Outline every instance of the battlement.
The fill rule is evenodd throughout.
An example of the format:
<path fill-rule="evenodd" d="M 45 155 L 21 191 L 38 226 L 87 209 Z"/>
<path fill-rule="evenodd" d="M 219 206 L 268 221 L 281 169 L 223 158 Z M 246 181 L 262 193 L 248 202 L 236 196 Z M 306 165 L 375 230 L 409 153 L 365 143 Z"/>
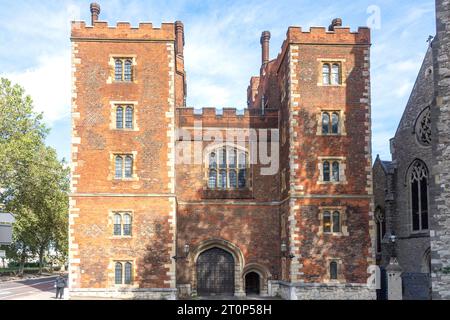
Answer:
<path fill-rule="evenodd" d="M 270 128 L 276 128 L 278 125 L 278 110 L 271 109 L 267 109 L 263 112 L 259 109 L 249 109 L 239 110 L 235 108 L 225 108 L 221 110 L 220 109 L 210 108 L 195 109 L 193 108 L 177 108 L 176 112 L 180 127 L 193 126 L 195 122 L 202 121 L 204 127 L 234 127 L 243 128 L 247 127 Z"/>
<path fill-rule="evenodd" d="M 289 43 L 304 44 L 349 44 L 353 45 L 362 44 L 366 45 L 370 44 L 371 39 L 370 34 L 370 29 L 366 27 L 359 27 L 357 32 L 352 32 L 350 27 L 344 27 L 336 26 L 331 30 L 324 27 L 312 27 L 307 31 L 303 31 L 301 27 L 289 27 L 286 37 L 286 41 Z"/>
<path fill-rule="evenodd" d="M 175 28 L 175 23 L 162 23 L 160 28 L 154 27 L 152 23 L 140 23 L 138 27 L 132 27 L 129 22 L 119 22 L 114 26 L 109 26 L 108 22 L 100 21 L 93 21 L 93 25 L 89 26 L 83 21 L 72 21 L 71 36 L 72 40 L 83 39 L 105 39 L 118 40 L 122 39 L 127 40 L 132 40 L 175 41 L 176 37 Z"/>

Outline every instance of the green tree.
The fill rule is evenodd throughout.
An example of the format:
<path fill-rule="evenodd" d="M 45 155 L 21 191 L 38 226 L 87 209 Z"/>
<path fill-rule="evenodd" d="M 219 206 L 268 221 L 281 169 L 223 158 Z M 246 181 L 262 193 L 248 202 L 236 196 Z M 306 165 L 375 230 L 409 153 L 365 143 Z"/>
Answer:
<path fill-rule="evenodd" d="M 28 257 L 37 254 L 39 258 L 41 273 L 45 255 L 53 244 L 53 250 L 61 250 L 62 256 L 67 256 L 68 193 L 69 189 L 69 170 L 65 162 L 58 162 L 56 150 L 45 146 L 44 139 L 48 131 L 41 122 L 42 116 L 33 112 L 31 97 L 25 95 L 24 90 L 18 85 L 12 86 L 8 80 L 1 78 L 0 85 L 0 164 L 0 189 L 1 201 L 6 204 L 6 209 L 14 214 L 16 220 L 13 230 L 14 243 L 8 251 L 10 257 L 15 257 L 20 264 L 22 269 Z"/>
<path fill-rule="evenodd" d="M 24 89 L 18 85 L 13 86 L 9 80 L 0 77 L 0 176 L 0 189 L 5 188 L 17 172 L 18 167 L 32 157 L 36 150 L 42 145 L 48 130 L 42 122 L 42 115 L 34 112 L 31 97 L 25 95 Z"/>

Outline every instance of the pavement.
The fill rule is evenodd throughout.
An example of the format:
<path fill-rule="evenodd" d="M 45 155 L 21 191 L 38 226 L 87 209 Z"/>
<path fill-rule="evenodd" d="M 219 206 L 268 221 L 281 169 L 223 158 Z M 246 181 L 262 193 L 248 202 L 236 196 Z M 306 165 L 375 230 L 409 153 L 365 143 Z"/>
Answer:
<path fill-rule="evenodd" d="M 0 300 L 56 300 L 55 298 L 56 292 L 54 286 L 55 281 L 58 276 L 51 276 L 37 279 L 29 279 L 14 281 L 9 281 L 0 283 Z"/>

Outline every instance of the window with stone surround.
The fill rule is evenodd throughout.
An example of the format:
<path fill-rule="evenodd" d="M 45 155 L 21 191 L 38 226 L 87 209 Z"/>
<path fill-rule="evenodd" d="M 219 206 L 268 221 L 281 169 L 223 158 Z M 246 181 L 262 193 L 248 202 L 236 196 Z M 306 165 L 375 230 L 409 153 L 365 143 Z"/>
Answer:
<path fill-rule="evenodd" d="M 411 200 L 412 230 L 413 232 L 417 232 L 424 231 L 429 229 L 428 208 L 429 207 L 428 200 L 428 170 L 425 164 L 419 160 L 415 160 L 410 169 L 409 177 L 410 193 Z"/>
<path fill-rule="evenodd" d="M 118 237 L 123 236 L 131 236 L 132 226 L 132 217 L 130 212 L 117 212 L 115 213 L 114 214 L 114 236 Z"/>
<path fill-rule="evenodd" d="M 117 105 L 115 106 L 116 110 L 116 129 L 133 129 L 134 119 L 134 110 L 133 106 L 129 105 Z"/>
<path fill-rule="evenodd" d="M 345 170 L 345 163 L 344 165 L 345 158 L 341 157 L 334 158 L 330 157 L 331 158 L 323 157 L 319 157 L 319 179 L 318 184 L 339 184 L 346 183 Z"/>
<path fill-rule="evenodd" d="M 131 58 L 114 58 L 114 67 L 115 65 L 114 74 L 114 78 L 116 82 L 132 82 L 133 80 L 133 59 Z"/>
<path fill-rule="evenodd" d="M 117 261 L 116 263 L 115 261 L 114 277 L 114 281 L 115 285 L 131 285 L 133 281 L 133 265 L 131 262 L 127 261 Z"/>
<path fill-rule="evenodd" d="M 115 159 L 114 163 L 115 167 L 115 179 L 117 180 L 121 180 L 132 179 L 133 177 L 133 170 L 134 158 L 132 154 L 127 154 L 125 155 L 115 155 Z"/>
<path fill-rule="evenodd" d="M 338 258 L 331 257 L 326 259 L 326 270 L 327 270 L 325 278 L 325 282 L 336 283 L 344 283 L 346 282 L 344 274 L 344 270 L 342 260 Z"/>
<path fill-rule="evenodd" d="M 341 126 L 341 112 L 339 111 L 322 111 L 321 114 L 321 135 L 337 135 L 341 134 L 342 131 Z"/>
<path fill-rule="evenodd" d="M 346 207 L 319 207 L 319 235 L 326 234 L 324 235 L 341 236 L 349 236 L 348 230 L 347 223 Z"/>
<path fill-rule="evenodd" d="M 249 162 L 247 153 L 243 151 L 233 147 L 222 146 L 210 152 L 208 156 L 208 189 L 227 190 L 240 189 L 244 189 L 248 187 L 248 173 L 249 171 L 248 166 Z"/>
<path fill-rule="evenodd" d="M 335 86 L 342 85 L 342 62 L 340 61 L 322 61 L 321 64 L 321 82 L 320 84 L 324 86 Z"/>

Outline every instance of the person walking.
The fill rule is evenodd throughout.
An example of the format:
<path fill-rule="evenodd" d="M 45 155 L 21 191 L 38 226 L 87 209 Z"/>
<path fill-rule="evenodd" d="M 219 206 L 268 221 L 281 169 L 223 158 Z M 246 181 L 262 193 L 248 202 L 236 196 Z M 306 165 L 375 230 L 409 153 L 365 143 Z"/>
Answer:
<path fill-rule="evenodd" d="M 56 278 L 55 282 L 56 292 L 56 298 L 57 300 L 59 295 L 59 299 L 63 299 L 64 294 L 64 290 L 67 284 L 66 280 L 63 275 L 63 273 L 62 273 Z"/>

